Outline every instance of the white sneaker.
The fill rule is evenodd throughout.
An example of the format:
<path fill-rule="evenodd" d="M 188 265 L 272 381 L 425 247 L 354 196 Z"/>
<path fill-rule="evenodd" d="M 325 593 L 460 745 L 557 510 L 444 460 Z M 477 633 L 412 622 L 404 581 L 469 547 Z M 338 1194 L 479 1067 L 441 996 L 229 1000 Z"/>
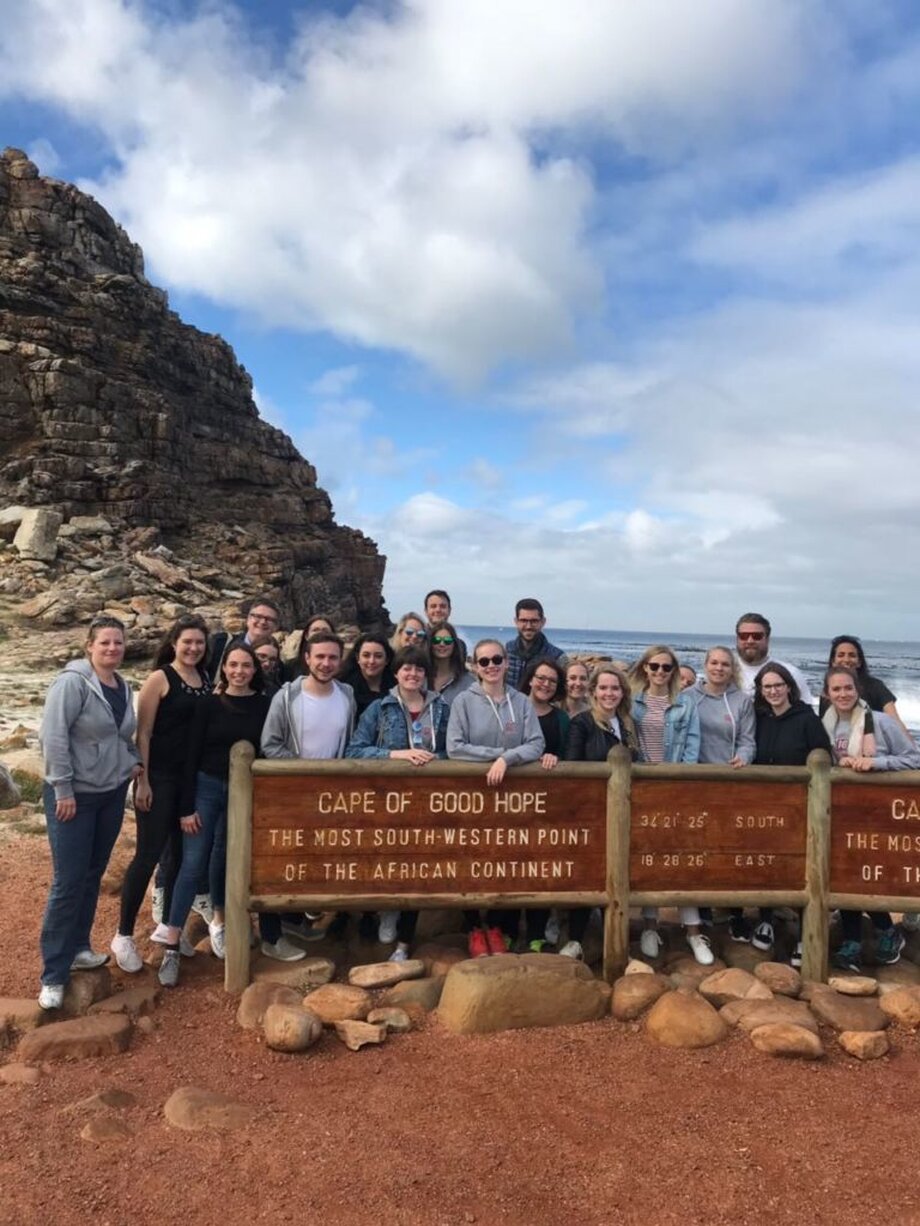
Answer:
<path fill-rule="evenodd" d="M 695 960 L 702 965 L 711 965 L 714 961 L 714 957 L 709 940 L 705 935 L 699 934 L 687 934 L 687 941 L 693 953 Z"/>
<path fill-rule="evenodd" d="M 190 942 L 184 933 L 180 934 L 179 951 L 181 956 L 187 958 L 191 958 L 196 956 L 196 949 Z"/>
<path fill-rule="evenodd" d="M 774 944 L 774 929 L 772 923 L 765 921 L 761 921 L 757 926 L 752 937 L 751 942 L 752 946 L 757 949 L 763 951 L 768 951 L 772 949 Z"/>
<path fill-rule="evenodd" d="M 168 987 L 176 987 L 179 981 L 180 963 L 179 954 L 174 950 L 166 949 L 158 973 L 158 979 L 161 985 Z"/>
<path fill-rule="evenodd" d="M 262 940 L 261 945 L 261 952 L 267 957 L 284 962 L 292 962 L 300 960 L 306 957 L 306 952 L 282 935 L 277 942 L 273 943 Z"/>
<path fill-rule="evenodd" d="M 64 985 L 42 985 L 40 991 L 38 998 L 38 1003 L 41 1008 L 45 1010 L 60 1009 L 63 1004 L 65 989 Z"/>
<path fill-rule="evenodd" d="M 206 923 L 211 924 L 214 919 L 214 911 L 209 894 L 200 894 L 195 896 L 191 906 L 191 910 L 199 915 L 204 919 Z"/>
<path fill-rule="evenodd" d="M 647 928 L 643 930 L 640 939 L 640 949 L 642 953 L 646 958 L 655 959 L 659 956 L 663 943 L 662 938 L 657 930 L 653 928 Z"/>
<path fill-rule="evenodd" d="M 584 957 L 583 948 L 579 942 L 574 940 L 569 940 L 559 951 L 560 955 L 583 961 Z"/>
<path fill-rule="evenodd" d="M 378 938 L 379 942 L 386 944 L 393 943 L 397 937 L 397 926 L 400 914 L 400 911 L 381 911 L 379 915 Z"/>
<path fill-rule="evenodd" d="M 544 937 L 547 942 L 554 946 L 558 944 L 560 936 L 560 927 L 557 915 L 552 913 L 545 926 Z"/>
<path fill-rule="evenodd" d="M 388 960 L 394 962 L 404 962 L 409 960 L 409 952 L 407 947 L 401 943 L 400 943 L 390 956 Z"/>
<path fill-rule="evenodd" d="M 211 946 L 213 955 L 220 959 L 224 959 L 225 955 L 225 927 L 223 923 L 211 922 L 208 926 Z"/>
<path fill-rule="evenodd" d="M 803 942 L 797 941 L 790 959 L 790 965 L 796 969 L 801 968 L 803 957 Z"/>
<path fill-rule="evenodd" d="M 165 891 L 164 887 L 154 887 L 152 894 L 152 898 L 151 911 L 153 922 L 158 925 L 162 923 L 163 919 L 163 911 L 165 895 Z"/>
<path fill-rule="evenodd" d="M 143 967 L 143 962 L 137 950 L 133 937 L 117 933 L 112 940 L 110 947 L 115 957 L 117 966 L 124 972 L 133 974 L 141 971 Z"/>
<path fill-rule="evenodd" d="M 97 953 L 89 949 L 77 951 L 71 964 L 70 971 L 85 971 L 98 969 L 106 964 L 109 960 L 109 954 Z"/>
<path fill-rule="evenodd" d="M 167 945 L 171 943 L 170 932 L 169 928 L 166 924 L 159 922 L 154 930 L 150 935 L 149 939 L 153 942 L 160 944 Z"/>

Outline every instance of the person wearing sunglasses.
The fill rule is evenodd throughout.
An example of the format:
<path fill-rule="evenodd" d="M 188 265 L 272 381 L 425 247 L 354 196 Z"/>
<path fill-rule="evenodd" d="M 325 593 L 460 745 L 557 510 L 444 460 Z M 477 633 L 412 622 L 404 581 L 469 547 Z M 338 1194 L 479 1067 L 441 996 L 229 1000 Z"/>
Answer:
<path fill-rule="evenodd" d="M 510 767 L 539 761 L 544 752 L 545 742 L 534 707 L 525 695 L 506 686 L 508 660 L 503 646 L 493 639 L 482 639 L 476 645 L 472 652 L 476 679 L 475 683 L 456 697 L 451 705 L 447 733 L 447 752 L 450 759 L 488 764 L 486 782 L 491 788 L 500 785 Z M 470 957 L 507 953 L 515 937 L 517 910 L 495 910 L 488 911 L 485 928 L 480 927 L 476 913 L 467 913 L 467 922 L 473 925 L 469 937 Z"/>
<path fill-rule="evenodd" d="M 781 664 L 788 670 L 795 680 L 801 700 L 813 707 L 814 701 L 806 677 L 798 668 L 771 655 L 770 650 L 771 625 L 768 619 L 759 613 L 746 613 L 739 618 L 736 624 L 736 651 L 740 679 L 739 684 L 742 691 L 753 698 L 755 690 L 755 679 L 760 669 L 769 661 Z"/>
<path fill-rule="evenodd" d="M 647 763 L 695 763 L 699 760 L 700 728 L 696 703 L 689 693 L 680 689 L 679 661 L 671 649 L 663 645 L 652 645 L 628 671 L 632 693 L 632 715 L 636 727 L 640 761 Z M 708 939 L 700 932 L 700 915 L 697 906 L 679 907 L 680 918 L 686 930 L 687 940 L 696 961 L 703 965 L 711 965 L 714 959 Z M 658 958 L 663 943 L 657 925 L 657 908 L 645 907 L 642 911 L 644 926 L 640 941 L 641 951 L 646 958 Z"/>
<path fill-rule="evenodd" d="M 390 640 L 390 644 L 393 650 L 399 652 L 403 647 L 412 646 L 422 648 L 426 648 L 428 636 L 426 620 L 416 613 L 410 611 L 402 616 L 398 621 L 396 630 Z"/>
<path fill-rule="evenodd" d="M 452 624 L 447 620 L 434 623 L 430 628 L 429 641 L 433 669 L 430 682 L 431 688 L 449 704 L 460 694 L 473 684 L 474 678 L 467 666 L 465 645 Z"/>

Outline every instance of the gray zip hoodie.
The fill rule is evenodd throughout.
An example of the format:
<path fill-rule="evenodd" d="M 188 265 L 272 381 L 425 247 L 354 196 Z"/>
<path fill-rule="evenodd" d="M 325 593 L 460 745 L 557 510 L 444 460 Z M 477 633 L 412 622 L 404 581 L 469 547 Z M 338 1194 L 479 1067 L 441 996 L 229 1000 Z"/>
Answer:
<path fill-rule="evenodd" d="M 705 691 L 705 679 L 701 678 L 688 692 L 696 703 L 700 726 L 700 743 L 699 762 L 728 764 L 736 755 L 747 765 L 753 761 L 756 750 L 755 728 L 756 723 L 752 699 L 734 684 L 730 684 L 723 695 L 711 695 Z"/>
<path fill-rule="evenodd" d="M 125 782 L 141 759 L 133 741 L 136 725 L 131 689 L 122 677 L 116 673 L 116 680 L 123 689 L 127 698 L 125 715 L 120 727 L 116 726 L 112 708 L 104 696 L 101 682 L 87 659 L 70 662 L 51 684 L 45 702 L 39 738 L 45 762 L 45 779 L 54 789 L 56 800 L 71 799 L 75 793 L 100 793 L 113 790 Z"/>
<path fill-rule="evenodd" d="M 261 746 L 263 757 L 271 758 L 299 759 L 301 755 L 300 739 L 293 711 L 293 703 L 302 690 L 303 678 L 299 677 L 283 685 L 274 696 L 262 731 Z M 345 683 L 333 680 L 333 685 L 346 697 L 349 708 L 349 717 L 335 756 L 341 759 L 354 731 L 356 712 L 356 704 L 352 687 Z"/>
<path fill-rule="evenodd" d="M 454 699 L 451 705 L 447 734 L 448 758 L 470 761 L 493 761 L 502 756 L 509 767 L 538 761 L 544 752 L 545 743 L 533 705 L 528 697 L 517 691 L 508 690 L 501 704 L 490 699 L 477 681 Z"/>

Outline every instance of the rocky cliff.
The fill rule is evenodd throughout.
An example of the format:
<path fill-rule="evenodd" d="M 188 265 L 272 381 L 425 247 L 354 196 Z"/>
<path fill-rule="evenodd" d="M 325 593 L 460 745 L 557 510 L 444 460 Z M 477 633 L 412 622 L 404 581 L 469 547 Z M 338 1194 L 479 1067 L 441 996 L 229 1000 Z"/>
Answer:
<path fill-rule="evenodd" d="M 7 148 L 0 163 L 0 539 L 0 602 L 48 626 L 83 621 L 103 607 L 119 606 L 129 617 L 158 618 L 163 605 L 204 609 L 216 620 L 232 615 L 240 595 L 269 590 L 279 596 L 292 626 L 320 609 L 344 622 L 365 626 L 386 623 L 380 590 L 385 561 L 362 533 L 335 524 L 329 499 L 287 435 L 261 420 L 252 397 L 252 381 L 224 340 L 185 324 L 168 308 L 166 294 L 145 280 L 142 251 L 95 201 L 71 185 L 42 177 L 22 152 Z M 30 516 L 30 530 L 46 543 L 23 547 L 22 514 L 14 508 L 45 509 L 51 515 Z"/>

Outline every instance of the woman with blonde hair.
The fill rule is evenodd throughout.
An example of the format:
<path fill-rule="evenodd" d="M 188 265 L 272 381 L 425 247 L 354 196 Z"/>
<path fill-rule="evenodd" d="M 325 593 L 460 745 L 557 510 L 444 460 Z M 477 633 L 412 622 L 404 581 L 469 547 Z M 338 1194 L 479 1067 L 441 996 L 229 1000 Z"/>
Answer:
<path fill-rule="evenodd" d="M 396 630 L 390 640 L 390 645 L 395 652 L 409 646 L 427 648 L 428 637 L 425 619 L 415 612 L 411 611 L 402 616 L 398 621 Z"/>
<path fill-rule="evenodd" d="M 577 715 L 590 709 L 590 702 L 588 696 L 591 673 L 587 665 L 582 660 L 573 660 L 568 665 L 565 671 L 565 694 L 560 704 L 561 708 L 572 718 Z"/>
<path fill-rule="evenodd" d="M 652 645 L 628 671 L 633 695 L 632 715 L 637 729 L 640 761 L 653 764 L 668 763 L 694 763 L 698 761 L 700 748 L 700 728 L 695 701 L 688 692 L 680 690 L 679 661 L 671 648 L 665 645 Z M 686 929 L 688 943 L 698 963 L 711 966 L 714 958 L 708 939 L 700 932 L 700 911 L 695 907 L 679 907 L 680 918 Z M 657 926 L 657 908 L 644 907 L 642 913 L 645 924 L 640 943 L 643 956 L 655 959 L 660 953 L 662 942 Z"/>

